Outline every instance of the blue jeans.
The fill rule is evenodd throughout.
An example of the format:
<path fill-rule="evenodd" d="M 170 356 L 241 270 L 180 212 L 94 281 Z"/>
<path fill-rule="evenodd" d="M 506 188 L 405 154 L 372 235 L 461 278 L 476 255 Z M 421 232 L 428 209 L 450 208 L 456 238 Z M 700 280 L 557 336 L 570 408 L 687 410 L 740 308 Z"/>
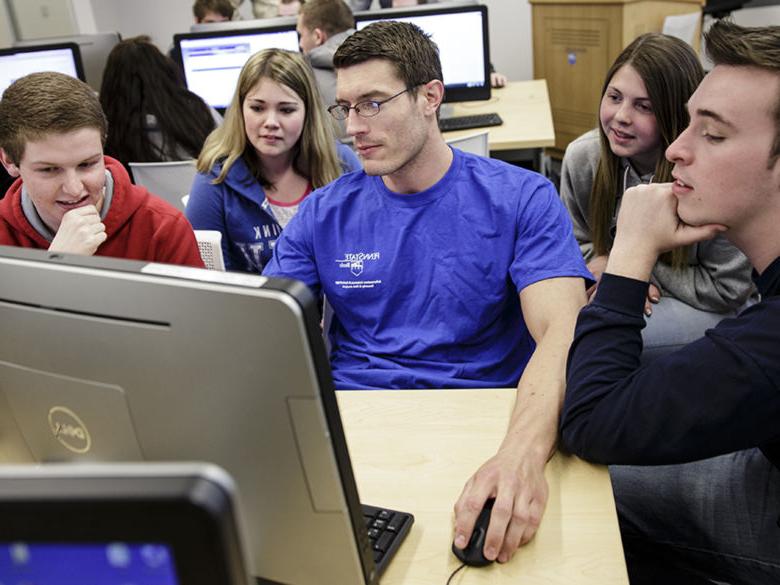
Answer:
<path fill-rule="evenodd" d="M 727 583 L 732 585 L 780 583 L 780 471 L 771 464 L 757 448 L 686 464 L 662 466 L 611 466 L 610 471 L 631 585 L 663 585 L 711 583 Z"/>
<path fill-rule="evenodd" d="M 685 345 L 703 337 L 705 331 L 716 326 L 718 322 L 724 318 L 735 316 L 738 311 L 730 313 L 715 313 L 696 309 L 672 297 L 662 297 L 658 303 L 652 305 L 652 315 L 645 318 L 646 326 L 642 333 L 644 347 L 641 359 L 643 364 L 647 363 L 660 356 L 677 350 Z"/>

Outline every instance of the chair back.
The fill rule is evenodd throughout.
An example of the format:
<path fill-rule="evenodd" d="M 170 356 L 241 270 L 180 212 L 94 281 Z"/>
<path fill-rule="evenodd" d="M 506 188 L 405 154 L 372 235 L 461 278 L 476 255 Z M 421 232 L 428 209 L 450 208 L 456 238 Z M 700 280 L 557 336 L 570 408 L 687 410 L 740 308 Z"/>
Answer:
<path fill-rule="evenodd" d="M 488 130 L 482 130 L 477 132 L 463 136 L 449 139 L 446 140 L 447 144 L 462 151 L 476 154 L 480 156 L 489 157 L 489 153 Z"/>
<path fill-rule="evenodd" d="M 201 257 L 206 268 L 212 270 L 225 271 L 224 259 L 221 246 L 221 240 L 222 236 L 221 232 L 214 230 L 194 230 L 195 235 Z"/>
<path fill-rule="evenodd" d="M 152 193 L 163 199 L 178 209 L 184 211 L 182 196 L 188 193 L 197 172 L 195 160 L 187 160 L 183 161 L 149 162 L 128 162 L 135 183 L 144 186 Z"/>

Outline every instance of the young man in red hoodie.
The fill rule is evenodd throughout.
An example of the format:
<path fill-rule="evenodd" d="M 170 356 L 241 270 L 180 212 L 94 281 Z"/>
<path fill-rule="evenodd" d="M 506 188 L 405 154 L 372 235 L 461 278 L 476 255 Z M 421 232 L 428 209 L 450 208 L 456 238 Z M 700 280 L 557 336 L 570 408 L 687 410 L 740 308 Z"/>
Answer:
<path fill-rule="evenodd" d="M 192 228 L 183 214 L 142 187 L 131 184 L 128 174 L 120 163 L 103 155 L 107 123 L 98 99 L 86 84 L 67 75 L 48 72 L 32 74 L 19 79 L 6 89 L 0 102 L 0 161 L 11 176 L 17 177 L 0 204 L 0 244 L 86 255 L 97 255 L 203 267 Z"/>

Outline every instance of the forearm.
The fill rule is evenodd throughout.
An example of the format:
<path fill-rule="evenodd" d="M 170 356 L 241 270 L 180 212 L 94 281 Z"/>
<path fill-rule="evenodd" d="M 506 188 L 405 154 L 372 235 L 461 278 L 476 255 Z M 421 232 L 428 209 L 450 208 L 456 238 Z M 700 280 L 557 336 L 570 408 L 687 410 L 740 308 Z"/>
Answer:
<path fill-rule="evenodd" d="M 556 447 L 558 422 L 563 402 L 565 383 L 565 365 L 567 353 L 573 334 L 574 319 L 568 324 L 564 323 L 551 326 L 537 346 L 519 382 L 516 401 L 505 438 L 502 442 L 500 450 L 509 450 L 514 453 L 521 453 L 532 461 L 542 464 L 552 455 Z"/>

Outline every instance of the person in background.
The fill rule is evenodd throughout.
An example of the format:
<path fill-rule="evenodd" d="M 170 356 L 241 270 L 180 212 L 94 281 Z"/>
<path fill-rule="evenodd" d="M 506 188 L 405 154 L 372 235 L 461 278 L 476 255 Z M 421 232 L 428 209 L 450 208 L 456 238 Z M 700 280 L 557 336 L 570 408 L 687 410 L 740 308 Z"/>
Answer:
<path fill-rule="evenodd" d="M 605 268 L 613 242 L 613 231 L 624 191 L 637 184 L 670 182 L 672 164 L 664 158 L 664 151 L 688 125 L 686 103 L 704 76 L 698 57 L 686 42 L 657 32 L 639 36 L 624 49 L 608 71 L 603 87 L 598 127 L 575 140 L 568 146 L 563 160 L 560 189 L 562 198 L 572 217 L 575 233 L 590 270 L 598 281 Z M 725 316 L 733 316 L 754 292 L 748 259 L 722 236 L 713 240 L 679 248 L 664 255 L 654 267 L 646 304 L 647 326 L 643 332 L 646 361 L 695 340 Z"/>
<path fill-rule="evenodd" d="M 172 60 L 161 52 L 146 35 L 123 40 L 114 47 L 108 57 L 101 86 L 100 101 L 111 129 L 105 147 L 106 153 L 126 165 L 131 162 L 155 162 L 194 159 L 198 157 L 208 135 L 221 121 L 221 117 L 198 96 L 186 88 L 180 70 Z"/>
<path fill-rule="evenodd" d="M 17 178 L 0 204 L 0 244 L 75 254 L 104 256 L 203 267 L 193 230 L 183 214 L 142 187 L 132 185 L 123 165 L 103 153 L 107 129 L 106 118 L 92 89 L 82 82 L 65 74 L 46 72 L 28 75 L 17 80 L 6 89 L 0 101 L 0 161 L 10 175 Z"/>
<path fill-rule="evenodd" d="M 309 0 L 302 8 L 298 17 L 297 27 L 300 49 L 312 67 L 317 84 L 326 108 L 335 103 L 336 89 L 336 74 L 333 64 L 333 56 L 340 45 L 355 29 L 355 21 L 349 6 L 342 0 Z"/>
<path fill-rule="evenodd" d="M 746 28 L 718 20 L 705 35 L 707 52 L 715 66 L 688 101 L 690 124 L 665 151 L 673 167 L 670 181 L 632 187 L 623 196 L 615 239 L 594 300 L 580 313 L 569 357 L 565 403 L 561 420 L 562 446 L 584 459 L 612 465 L 610 469 L 631 585 L 728 583 L 737 585 L 780 583 L 780 231 L 780 27 Z M 698 340 L 645 366 L 640 365 L 644 305 L 658 254 L 712 238 L 718 234 L 723 235 L 749 257 L 762 300 L 732 319 L 725 319 Z"/>
<path fill-rule="evenodd" d="M 195 229 L 220 230 L 226 269 L 259 273 L 270 259 L 276 239 L 310 192 L 333 181 L 343 172 L 360 169 L 360 162 L 347 146 L 337 144 L 310 69 L 301 54 L 277 49 L 267 49 L 254 54 L 243 67 L 224 124 L 209 135 L 197 164 L 198 172 L 192 186 L 186 212 Z"/>
<path fill-rule="evenodd" d="M 411 23 L 382 19 L 349 36 L 334 55 L 337 78 L 337 99 L 330 112 L 343 121 L 364 164 L 364 172 L 349 173 L 311 195 L 279 238 L 264 274 L 298 279 L 332 305 L 331 362 L 335 386 L 340 389 L 473 388 L 517 387 L 517 402 L 504 440 L 496 453 L 468 481 L 456 505 L 455 546 L 465 548 L 477 517 L 488 497 L 495 497 L 484 553 L 490 560 L 506 561 L 535 534 L 548 496 L 543 470 L 555 447 L 564 380 L 565 360 L 578 311 L 585 302 L 585 280 L 590 277 L 573 236 L 571 222 L 552 184 L 540 175 L 503 162 L 449 148 L 439 130 L 437 117 L 444 91 L 438 50 L 428 35 Z"/>
<path fill-rule="evenodd" d="M 195 23 L 211 23 L 228 21 L 234 19 L 235 7 L 230 0 L 196 0 L 193 5 L 192 9 Z"/>

